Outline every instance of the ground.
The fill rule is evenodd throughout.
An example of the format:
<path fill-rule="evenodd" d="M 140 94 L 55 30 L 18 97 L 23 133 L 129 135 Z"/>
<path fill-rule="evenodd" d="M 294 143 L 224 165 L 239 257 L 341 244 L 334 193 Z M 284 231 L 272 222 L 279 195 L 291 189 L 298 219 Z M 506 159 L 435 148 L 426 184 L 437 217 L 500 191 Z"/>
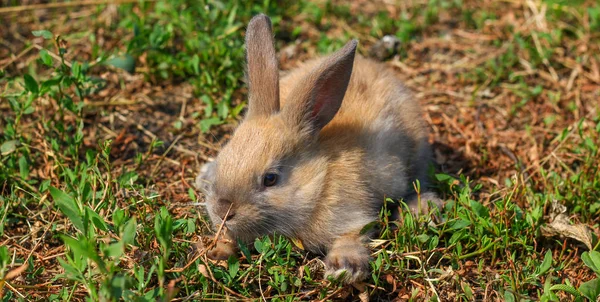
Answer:
<path fill-rule="evenodd" d="M 24 300 L 210 300 L 237 299 L 403 301 L 538 300 L 553 301 L 597 299 L 600 292 L 600 171 L 600 4 L 595 1 L 527 0 L 482 1 L 460 0 L 408 1 L 238 1 L 117 1 L 4 1 L 0 9 L 0 291 L 1 301 Z M 332 52 L 354 37 L 360 40 L 359 53 L 385 62 L 416 93 L 430 128 L 436 163 L 432 176 L 447 205 L 436 215 L 415 218 L 408 212 L 392 223 L 382 210 L 380 236 L 372 242 L 372 275 L 363 283 L 348 286 L 324 278 L 322 259 L 278 236 L 261 238 L 237 256 L 224 261 L 210 261 L 197 243 L 211 230 L 202 205 L 203 197 L 192 185 L 201 165 L 216 154 L 244 114 L 245 102 L 243 31 L 250 18 L 261 11 L 272 17 L 281 69 L 290 69 L 303 60 Z M 395 38 L 391 48 L 380 42 L 386 34 Z"/>

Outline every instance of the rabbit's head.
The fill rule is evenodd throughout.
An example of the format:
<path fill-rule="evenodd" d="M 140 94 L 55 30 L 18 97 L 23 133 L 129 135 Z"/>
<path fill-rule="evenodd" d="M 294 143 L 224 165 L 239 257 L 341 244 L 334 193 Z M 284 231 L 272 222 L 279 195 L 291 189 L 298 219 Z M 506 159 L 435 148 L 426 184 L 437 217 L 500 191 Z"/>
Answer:
<path fill-rule="evenodd" d="M 310 218 L 319 200 L 327 175 L 327 156 L 319 147 L 318 137 L 321 129 L 331 121 L 341 106 L 352 72 L 357 41 L 352 41 L 326 59 L 292 87 L 289 96 L 284 102 L 280 102 L 279 74 L 270 21 L 265 15 L 258 15 L 250 21 L 246 34 L 247 62 L 247 76 L 249 87 L 249 98 L 247 115 L 214 161 L 206 186 L 207 208 L 214 225 L 218 226 L 226 219 L 225 225 L 236 239 L 251 240 L 257 236 L 277 232 L 290 237 L 310 223 Z"/>

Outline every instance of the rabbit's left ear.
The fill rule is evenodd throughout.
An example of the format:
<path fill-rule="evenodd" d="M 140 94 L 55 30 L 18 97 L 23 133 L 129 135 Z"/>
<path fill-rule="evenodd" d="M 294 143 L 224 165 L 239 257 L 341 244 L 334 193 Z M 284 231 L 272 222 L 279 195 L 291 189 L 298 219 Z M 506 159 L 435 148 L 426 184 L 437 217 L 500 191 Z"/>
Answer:
<path fill-rule="evenodd" d="M 247 70 L 247 76 L 249 84 L 249 105 L 247 116 L 249 118 L 260 116 L 267 116 L 279 111 L 279 77 L 278 62 L 276 56 L 270 19 L 265 14 L 259 14 L 252 19 L 249 24 L 246 33 L 246 48 Z"/>
<path fill-rule="evenodd" d="M 331 121 L 341 106 L 351 77 L 357 44 L 357 40 L 352 40 L 346 44 L 343 48 L 326 58 L 316 69 L 312 70 L 304 80 L 296 85 L 290 94 L 290 99 L 283 108 L 282 114 L 286 117 L 287 121 L 295 125 L 299 123 L 301 127 L 308 127 L 313 132 L 318 132 Z"/>

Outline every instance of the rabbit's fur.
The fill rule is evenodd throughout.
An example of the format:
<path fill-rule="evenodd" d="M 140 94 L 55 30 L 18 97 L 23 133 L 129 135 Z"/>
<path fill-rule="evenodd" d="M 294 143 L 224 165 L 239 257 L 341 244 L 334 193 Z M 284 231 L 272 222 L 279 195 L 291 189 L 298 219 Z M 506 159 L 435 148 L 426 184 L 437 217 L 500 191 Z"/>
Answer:
<path fill-rule="evenodd" d="M 216 160 L 206 165 L 198 178 L 199 186 L 205 191 L 207 209 L 213 223 L 217 228 L 225 219 L 226 238 L 250 242 L 258 236 L 276 232 L 299 240 L 307 250 L 326 255 L 327 274 L 338 275 L 342 273 L 346 282 L 354 282 L 368 275 L 369 250 L 365 245 L 366 237 L 359 232 L 365 225 L 377 219 L 385 197 L 410 199 L 414 195 L 413 182 L 418 179 L 424 185 L 430 157 L 428 135 L 419 105 L 409 92 L 384 65 L 354 55 L 358 42 L 352 41 L 335 53 L 327 57 L 311 61 L 290 72 L 279 81 L 278 65 L 273 44 L 270 20 L 265 15 L 258 15 L 251 20 L 246 35 L 249 89 L 250 94 L 248 113 Z M 215 258 L 225 258 L 236 250 L 231 242 L 216 247 L 210 254 Z M 265 173 L 277 174 L 276 185 L 266 187 Z"/>

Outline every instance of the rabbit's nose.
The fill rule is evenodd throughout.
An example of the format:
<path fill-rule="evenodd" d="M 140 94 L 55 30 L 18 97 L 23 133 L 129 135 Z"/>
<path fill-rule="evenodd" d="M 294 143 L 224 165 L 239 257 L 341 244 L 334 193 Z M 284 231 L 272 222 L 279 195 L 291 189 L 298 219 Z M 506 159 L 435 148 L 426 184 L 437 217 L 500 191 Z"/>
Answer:
<path fill-rule="evenodd" d="M 221 198 L 217 201 L 216 212 L 218 216 L 224 220 L 231 220 L 235 215 L 234 209 L 233 208 L 233 204 L 230 200 Z"/>

